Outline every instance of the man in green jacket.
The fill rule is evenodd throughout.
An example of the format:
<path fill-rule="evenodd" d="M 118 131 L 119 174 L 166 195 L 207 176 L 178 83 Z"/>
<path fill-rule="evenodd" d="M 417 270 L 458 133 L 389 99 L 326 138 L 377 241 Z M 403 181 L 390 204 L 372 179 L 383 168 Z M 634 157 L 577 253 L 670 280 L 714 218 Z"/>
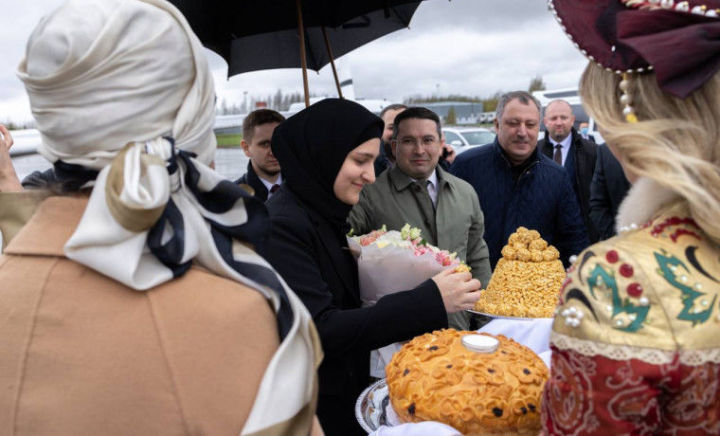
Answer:
<path fill-rule="evenodd" d="M 442 152 L 441 128 L 439 117 L 427 108 L 413 107 L 402 112 L 395 117 L 393 139 L 391 145 L 396 158 L 396 166 L 380 174 L 374 184 L 365 186 L 361 193 L 359 202 L 353 207 L 348 220 L 356 234 L 364 234 L 386 225 L 389 230 L 400 230 L 406 223 L 421 229 L 424 240 L 440 248 L 455 253 L 470 266 L 473 277 L 479 279 L 484 287 L 488 283 L 491 273 L 487 246 L 483 238 L 484 222 L 476 192 L 470 184 L 445 172 L 437 165 Z M 459 329 L 469 329 L 470 314 L 461 312 L 447 316 L 450 326 Z"/>

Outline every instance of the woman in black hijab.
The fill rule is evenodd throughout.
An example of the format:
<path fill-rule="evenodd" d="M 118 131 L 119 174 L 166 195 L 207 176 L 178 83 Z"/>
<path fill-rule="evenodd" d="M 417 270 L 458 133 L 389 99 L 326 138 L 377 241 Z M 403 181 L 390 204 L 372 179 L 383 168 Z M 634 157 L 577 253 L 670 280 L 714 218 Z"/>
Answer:
<path fill-rule="evenodd" d="M 447 313 L 471 307 L 479 295 L 480 284 L 467 273 L 442 273 L 414 289 L 385 296 L 372 307 L 361 308 L 356 263 L 347 246 L 346 234 L 349 229 L 346 219 L 364 184 L 373 183 L 375 179 L 373 163 L 378 154 L 383 121 L 358 104 L 346 100 L 326 99 L 293 116 L 276 128 L 272 140 L 272 151 L 280 162 L 285 180 L 281 188 L 267 204 L 272 222 L 271 236 L 260 252 L 277 270 L 307 306 L 318 329 L 325 355 L 319 370 L 320 380 L 318 414 L 321 424 L 328 435 L 364 434 L 354 418 L 354 402 L 369 382 L 369 354 L 371 350 L 447 326 Z"/>

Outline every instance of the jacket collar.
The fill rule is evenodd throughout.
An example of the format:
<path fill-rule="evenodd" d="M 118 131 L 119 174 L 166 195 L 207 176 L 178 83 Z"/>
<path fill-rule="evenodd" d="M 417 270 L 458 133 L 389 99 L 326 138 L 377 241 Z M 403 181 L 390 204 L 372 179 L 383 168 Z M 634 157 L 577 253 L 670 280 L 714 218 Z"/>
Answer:
<path fill-rule="evenodd" d="M 657 216 L 658 212 L 665 207 L 681 199 L 680 195 L 669 189 L 648 178 L 639 178 L 632 186 L 625 198 L 620 205 L 616 219 L 616 229 L 631 227 L 634 223 L 637 226 L 641 226 Z"/>
<path fill-rule="evenodd" d="M 507 157 L 498 140 L 497 135 L 494 142 L 492 145 L 495 152 L 496 157 L 506 163 L 508 169 L 511 169 L 513 166 Z M 539 144 L 538 144 L 528 159 L 527 163 L 528 167 L 533 165 L 537 163 L 541 160 L 539 148 Z"/>
<path fill-rule="evenodd" d="M 578 150 L 578 151 L 583 148 L 583 144 L 582 137 L 578 131 L 573 127 L 571 129 L 571 142 L 572 148 Z"/>
<path fill-rule="evenodd" d="M 539 147 L 541 142 L 542 144 L 543 152 L 548 156 L 552 157 L 553 148 L 552 143 L 547 130 L 545 130 L 543 140 L 539 141 Z M 571 139 L 570 143 L 571 145 L 571 149 L 578 149 L 578 150 L 583 148 L 583 144 L 580 139 L 582 138 L 575 128 L 573 126 L 570 133 Z"/>
<path fill-rule="evenodd" d="M 387 171 L 389 171 L 388 175 L 391 183 L 398 192 L 405 190 L 415 182 L 396 165 Z M 442 169 L 440 165 L 437 165 L 435 169 L 438 181 L 437 186 L 438 191 L 446 185 L 448 186 L 446 172 Z"/>
<path fill-rule="evenodd" d="M 54 196 L 46 199 L 41 203 L 35 213 L 6 248 L 5 253 L 10 254 L 39 255 L 65 257 L 63 248 L 77 227 L 87 205 L 88 196 Z"/>
<path fill-rule="evenodd" d="M 247 172 L 247 178 L 248 184 L 249 184 L 254 187 L 257 186 L 264 186 L 261 181 L 259 177 L 255 171 L 252 165 L 252 161 L 248 161 Z"/>

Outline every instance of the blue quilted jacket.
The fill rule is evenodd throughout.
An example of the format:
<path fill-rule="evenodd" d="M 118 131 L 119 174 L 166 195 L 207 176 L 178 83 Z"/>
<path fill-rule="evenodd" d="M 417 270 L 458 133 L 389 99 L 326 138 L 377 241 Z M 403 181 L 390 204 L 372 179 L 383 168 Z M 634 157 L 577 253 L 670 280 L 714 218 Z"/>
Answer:
<path fill-rule="evenodd" d="M 463 153 L 457 157 L 451 169 L 451 173 L 471 184 L 476 190 L 485 219 L 485 240 L 489 249 L 490 262 L 493 269 L 501 256 L 501 251 L 511 234 L 520 226 L 537 230 L 548 243 L 554 245 L 560 252 L 563 263 L 567 266 L 569 256 L 580 253 L 590 243 L 580 213 L 578 202 L 566 170 L 545 156 L 536 149 L 532 156 L 533 162 L 520 176 L 516 183 L 513 177 L 510 164 L 496 139 L 494 143 L 485 145 Z"/>

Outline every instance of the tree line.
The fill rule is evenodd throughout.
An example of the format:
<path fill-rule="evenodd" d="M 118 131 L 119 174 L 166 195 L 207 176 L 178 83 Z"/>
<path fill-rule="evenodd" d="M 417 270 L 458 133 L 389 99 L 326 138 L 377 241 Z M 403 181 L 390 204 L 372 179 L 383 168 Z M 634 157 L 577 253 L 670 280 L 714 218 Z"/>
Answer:
<path fill-rule="evenodd" d="M 298 102 L 304 102 L 304 98 L 301 92 L 284 93 L 280 88 L 275 93 L 264 96 L 246 96 L 242 102 L 230 102 L 225 99 L 221 99 L 216 108 L 216 114 L 223 115 L 246 113 L 255 109 L 257 104 L 261 102 L 266 105 L 265 107 L 279 111 L 287 111 L 292 104 Z M 404 99 L 403 104 L 413 105 L 436 102 L 448 101 L 471 102 L 482 103 L 485 111 L 490 112 L 495 110 L 499 99 L 503 92 L 498 90 L 495 94 L 485 97 L 456 94 L 427 96 L 415 95 Z M 10 130 L 34 128 L 34 121 L 16 122 L 8 120 L 0 121 Z M 528 88 L 530 92 L 547 89 L 541 75 L 532 79 Z M 316 94 L 311 94 L 311 97 L 316 97 Z"/>
<path fill-rule="evenodd" d="M 506 91 L 496 91 L 493 95 L 484 97 L 455 94 L 427 96 L 423 96 L 417 95 L 409 97 L 404 100 L 404 104 L 413 105 L 418 105 L 424 103 L 430 103 L 450 101 L 478 103 L 482 103 L 484 112 L 492 112 L 496 110 L 499 99 Z M 532 92 L 546 89 L 546 85 L 541 75 L 536 75 L 530 82 L 528 88 L 528 92 Z M 452 115 L 454 116 L 454 110 Z"/>
<path fill-rule="evenodd" d="M 220 115 L 237 114 L 246 113 L 257 108 L 259 102 L 264 107 L 278 111 L 287 111 L 293 103 L 304 102 L 304 98 L 301 92 L 284 93 L 280 88 L 275 93 L 264 96 L 246 96 L 242 102 L 234 102 L 230 103 L 224 99 L 220 100 L 215 112 Z M 315 97 L 315 94 L 311 94 L 311 97 Z"/>

